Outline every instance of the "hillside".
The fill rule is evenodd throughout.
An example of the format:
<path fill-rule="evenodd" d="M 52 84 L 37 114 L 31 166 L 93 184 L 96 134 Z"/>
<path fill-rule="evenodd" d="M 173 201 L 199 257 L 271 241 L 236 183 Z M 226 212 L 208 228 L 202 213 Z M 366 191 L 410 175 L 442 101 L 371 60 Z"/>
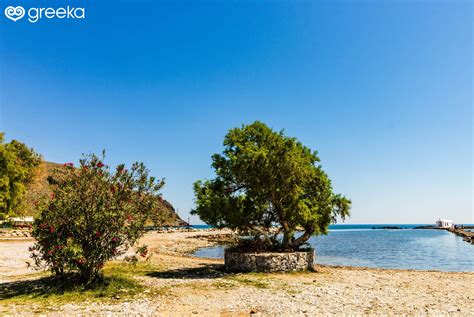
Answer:
<path fill-rule="evenodd" d="M 63 165 L 55 163 L 43 161 L 38 167 L 32 180 L 28 187 L 25 201 L 25 205 L 22 209 L 21 215 L 26 216 L 35 216 L 37 212 L 34 206 L 34 201 L 43 195 L 47 195 L 51 192 L 50 185 L 48 181 L 48 177 L 52 177 L 57 170 L 65 169 Z M 171 203 L 163 199 L 159 201 L 159 209 L 156 211 L 161 214 L 162 221 L 160 225 L 167 226 L 183 226 L 188 224 L 179 217 Z M 146 225 L 153 225 L 151 219 Z"/>

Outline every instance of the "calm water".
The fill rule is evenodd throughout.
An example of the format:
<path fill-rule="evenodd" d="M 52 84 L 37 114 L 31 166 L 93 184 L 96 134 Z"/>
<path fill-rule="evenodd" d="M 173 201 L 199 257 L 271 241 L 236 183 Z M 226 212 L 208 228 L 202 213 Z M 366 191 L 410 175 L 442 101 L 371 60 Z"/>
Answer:
<path fill-rule="evenodd" d="M 316 262 L 320 264 L 373 267 L 378 268 L 393 268 L 448 271 L 474 271 L 474 246 L 464 241 L 460 237 L 443 230 L 418 230 L 408 229 L 398 230 L 370 229 L 374 226 L 379 227 L 385 225 L 342 225 L 343 228 L 332 226 L 327 236 L 312 237 L 309 241 L 316 251 Z M 195 255 L 200 257 L 223 258 L 224 247 L 220 246 L 198 250 Z M 411 228 L 417 225 L 402 225 Z"/>

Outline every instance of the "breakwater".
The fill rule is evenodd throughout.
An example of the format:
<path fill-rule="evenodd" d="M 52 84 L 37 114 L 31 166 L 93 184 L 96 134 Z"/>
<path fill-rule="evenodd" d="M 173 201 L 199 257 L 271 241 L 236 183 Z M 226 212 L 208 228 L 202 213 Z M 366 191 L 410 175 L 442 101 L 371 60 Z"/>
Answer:
<path fill-rule="evenodd" d="M 447 230 L 463 238 L 463 241 L 465 241 L 474 245 L 474 232 L 465 231 L 464 229 L 458 229 L 460 228 L 453 229 L 455 228 L 451 228 Z"/>
<path fill-rule="evenodd" d="M 465 241 L 471 244 L 474 244 L 474 232 L 467 231 L 464 229 L 474 229 L 474 226 L 463 226 L 459 228 L 458 227 L 454 228 L 442 228 L 434 226 L 420 226 L 412 228 L 415 229 L 430 229 L 445 230 L 457 235 L 463 238 L 463 241 Z"/>

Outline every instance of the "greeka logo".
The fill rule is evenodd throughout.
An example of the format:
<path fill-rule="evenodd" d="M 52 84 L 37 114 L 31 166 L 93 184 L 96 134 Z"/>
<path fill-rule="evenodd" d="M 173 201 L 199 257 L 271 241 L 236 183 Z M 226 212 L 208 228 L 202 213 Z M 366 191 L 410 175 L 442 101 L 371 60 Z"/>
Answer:
<path fill-rule="evenodd" d="M 34 8 L 36 7 L 29 8 L 27 12 L 24 7 L 20 6 L 7 6 L 4 11 L 6 18 L 16 22 L 21 19 L 27 14 L 27 20 L 31 23 L 35 23 L 44 18 L 47 19 L 85 19 L 85 8 L 81 7 L 77 8 L 68 6 L 67 7 L 53 8 L 50 7 L 46 8 Z"/>
<path fill-rule="evenodd" d="M 6 17 L 15 22 L 20 19 L 25 15 L 25 11 L 23 7 L 19 6 L 16 7 L 10 6 L 6 8 L 4 12 Z"/>

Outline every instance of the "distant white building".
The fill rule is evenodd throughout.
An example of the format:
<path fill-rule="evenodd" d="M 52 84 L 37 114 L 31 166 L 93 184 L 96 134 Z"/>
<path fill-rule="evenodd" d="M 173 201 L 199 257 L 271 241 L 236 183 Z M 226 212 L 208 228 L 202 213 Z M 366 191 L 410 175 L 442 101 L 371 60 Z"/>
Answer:
<path fill-rule="evenodd" d="M 11 217 L 13 218 L 9 218 L 8 220 L 14 228 L 15 227 L 20 227 L 25 226 L 32 225 L 34 221 L 33 217 Z"/>
<path fill-rule="evenodd" d="M 438 219 L 436 222 L 437 227 L 442 228 L 449 228 L 454 227 L 455 224 L 453 220 L 443 219 Z"/>

